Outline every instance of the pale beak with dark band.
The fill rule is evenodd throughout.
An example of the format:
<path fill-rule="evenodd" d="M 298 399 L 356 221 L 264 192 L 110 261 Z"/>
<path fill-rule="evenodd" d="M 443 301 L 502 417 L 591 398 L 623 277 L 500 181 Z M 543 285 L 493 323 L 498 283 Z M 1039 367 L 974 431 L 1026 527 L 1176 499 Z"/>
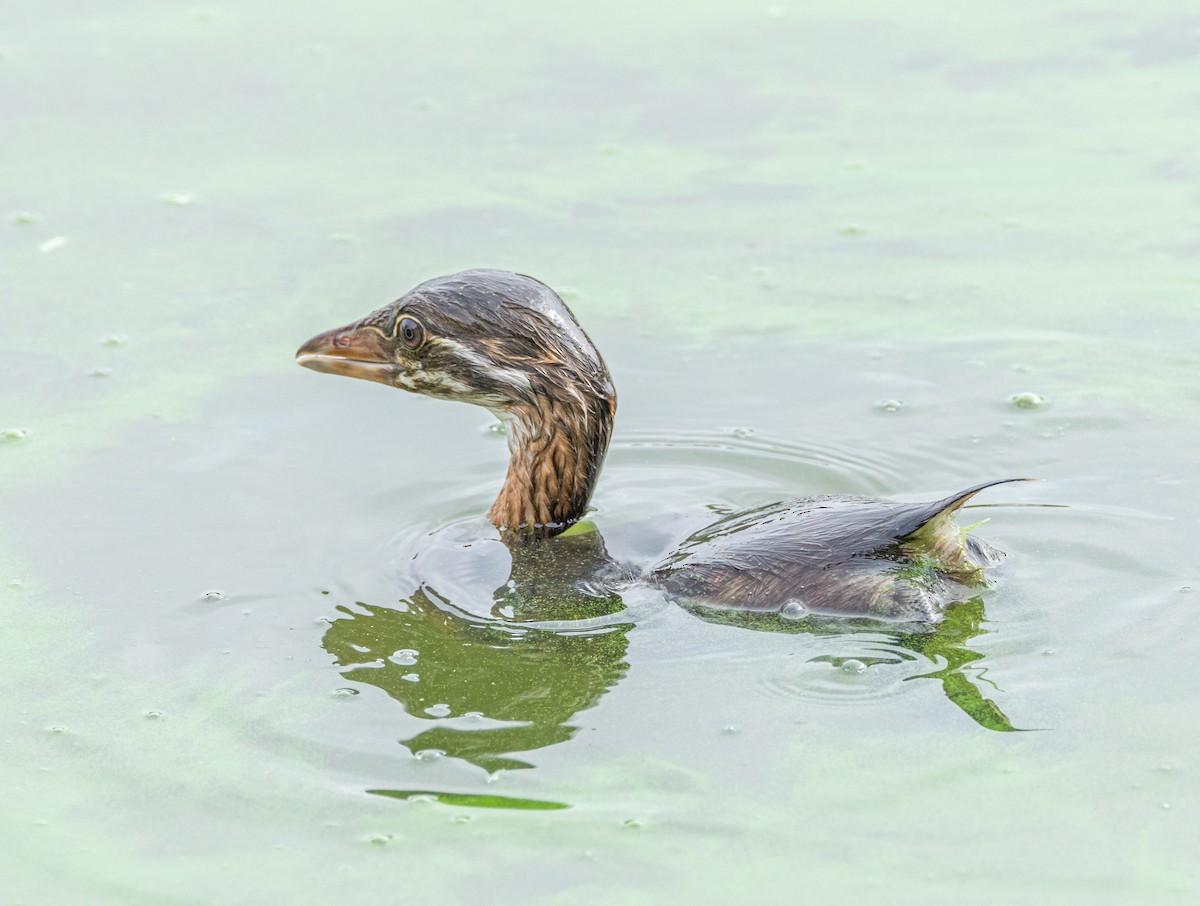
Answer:
<path fill-rule="evenodd" d="M 401 369 L 392 356 L 389 344 L 376 327 L 356 323 L 319 334 L 308 341 L 296 353 L 296 363 L 315 371 L 369 380 L 391 385 L 395 376 Z"/>

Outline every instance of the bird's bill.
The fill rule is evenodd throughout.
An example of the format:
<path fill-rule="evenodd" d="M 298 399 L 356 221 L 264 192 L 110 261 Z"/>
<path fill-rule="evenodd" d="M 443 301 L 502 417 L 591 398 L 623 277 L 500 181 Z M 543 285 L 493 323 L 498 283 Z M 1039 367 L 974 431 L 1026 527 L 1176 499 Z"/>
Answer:
<path fill-rule="evenodd" d="M 389 342 L 375 327 L 355 323 L 319 334 L 308 341 L 296 353 L 296 363 L 315 371 L 392 384 L 399 367 L 391 353 Z"/>

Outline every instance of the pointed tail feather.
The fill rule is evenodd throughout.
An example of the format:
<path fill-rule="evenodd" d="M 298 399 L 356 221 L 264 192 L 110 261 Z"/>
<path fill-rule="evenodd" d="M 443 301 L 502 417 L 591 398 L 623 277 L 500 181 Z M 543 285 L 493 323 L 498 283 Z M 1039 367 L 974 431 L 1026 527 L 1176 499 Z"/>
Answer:
<path fill-rule="evenodd" d="M 1037 479 L 1016 478 L 986 482 L 969 488 L 910 513 L 909 527 L 901 536 L 902 543 L 913 552 L 933 558 L 940 568 L 966 584 L 977 584 L 982 581 L 982 571 L 999 562 L 1001 554 L 977 539 L 970 539 L 976 543 L 969 543 L 966 531 L 955 524 L 953 514 L 980 491 L 1000 484 Z"/>

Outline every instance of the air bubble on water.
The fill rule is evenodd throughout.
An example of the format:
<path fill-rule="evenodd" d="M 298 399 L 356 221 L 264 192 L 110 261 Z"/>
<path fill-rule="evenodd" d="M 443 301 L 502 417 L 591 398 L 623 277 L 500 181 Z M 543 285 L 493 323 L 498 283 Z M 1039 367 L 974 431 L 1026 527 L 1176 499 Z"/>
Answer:
<path fill-rule="evenodd" d="M 29 436 L 27 430 L 23 428 L 9 428 L 0 432 L 0 439 L 7 443 L 18 443 L 24 440 Z"/>
<path fill-rule="evenodd" d="M 855 675 L 864 673 L 867 669 L 866 664 L 858 659 L 850 658 L 842 662 L 840 669 L 845 673 Z"/>
<path fill-rule="evenodd" d="M 432 717 L 439 718 L 449 717 L 452 711 L 449 705 L 445 703 L 440 703 L 431 706 L 425 709 L 425 713 Z"/>
<path fill-rule="evenodd" d="M 781 608 L 780 615 L 785 618 L 795 619 L 804 617 L 807 613 L 806 609 L 802 603 L 798 601 L 789 601 Z"/>
<path fill-rule="evenodd" d="M 374 833 L 365 837 L 365 842 L 370 845 L 375 846 L 386 846 L 394 839 L 393 835 L 385 833 Z"/>
<path fill-rule="evenodd" d="M 503 436 L 507 433 L 505 426 L 502 422 L 497 421 L 493 421 L 486 426 L 484 432 L 486 435 Z"/>
<path fill-rule="evenodd" d="M 418 673 L 408 673 L 400 677 L 403 681 L 412 682 L 418 682 L 420 678 Z"/>
<path fill-rule="evenodd" d="M 891 398 L 887 398 L 876 401 L 875 408 L 880 411 L 888 413 L 900 411 L 906 407 L 906 403 L 902 400 Z"/>
<path fill-rule="evenodd" d="M 848 223 L 840 228 L 838 231 L 839 234 L 845 236 L 860 236 L 866 233 L 866 229 L 862 225 L 855 223 Z"/>
<path fill-rule="evenodd" d="M 457 815 L 451 819 L 452 823 L 457 824 L 465 824 L 469 823 L 474 819 L 469 815 Z"/>
<path fill-rule="evenodd" d="M 67 731 L 65 727 L 61 726 L 53 726 L 48 729 L 48 732 L 52 735 L 64 735 Z"/>
<path fill-rule="evenodd" d="M 1193 587 L 1189 585 L 1184 585 L 1179 588 L 1181 593 L 1189 593 L 1193 591 Z"/>
<path fill-rule="evenodd" d="M 353 233 L 349 232 L 334 232 L 329 237 L 329 241 L 340 244 L 352 244 L 360 241 L 360 237 Z"/>
<path fill-rule="evenodd" d="M 204 593 L 204 598 L 209 601 L 217 601 L 225 599 L 225 593 L 218 590 L 211 590 Z"/>
<path fill-rule="evenodd" d="M 59 235 L 51 238 L 42 243 L 38 247 L 38 251 L 43 254 L 47 254 L 53 252 L 66 245 L 68 241 L 67 237 Z"/>
<path fill-rule="evenodd" d="M 413 106 L 416 111 L 428 113 L 438 110 L 438 105 L 436 101 L 430 98 L 423 98 L 415 101 Z"/>
<path fill-rule="evenodd" d="M 725 735 L 736 735 L 741 732 L 739 727 L 735 725 L 728 725 L 722 728 L 722 733 Z"/>
<path fill-rule="evenodd" d="M 1042 650 L 1041 654 L 1044 656 L 1053 656 L 1057 654 L 1057 650 L 1055 648 L 1049 647 Z"/>
<path fill-rule="evenodd" d="M 146 710 L 143 715 L 147 720 L 158 720 L 164 718 L 164 713 L 159 710 Z"/>
<path fill-rule="evenodd" d="M 646 823 L 644 819 L 636 818 L 628 818 L 623 823 L 623 827 L 627 829 L 639 829 L 644 827 Z"/>
<path fill-rule="evenodd" d="M 331 694 L 334 697 L 347 697 L 359 695 L 361 691 L 350 687 L 340 687 L 333 690 Z"/>
<path fill-rule="evenodd" d="M 162 203 L 173 206 L 191 206 L 196 200 L 195 194 L 184 192 L 167 192 L 159 195 L 159 199 Z"/>
<path fill-rule="evenodd" d="M 1045 405 L 1046 399 L 1039 394 L 1031 391 L 1025 391 L 1014 394 L 1010 398 L 1010 404 L 1017 408 L 1030 410 L 1039 408 Z"/>
<path fill-rule="evenodd" d="M 112 369 L 104 366 L 99 366 L 94 368 L 89 372 L 89 376 L 95 378 L 106 378 L 112 375 Z"/>
<path fill-rule="evenodd" d="M 105 336 L 102 340 L 100 345 L 107 347 L 118 347 L 126 345 L 129 341 L 129 337 L 125 334 L 115 333 Z"/>
<path fill-rule="evenodd" d="M 39 222 L 39 218 L 36 214 L 26 211 L 12 213 L 9 219 L 11 224 L 17 226 L 24 226 L 33 225 Z"/>
<path fill-rule="evenodd" d="M 474 722 L 479 722 L 483 720 L 484 716 L 482 712 L 476 711 L 470 711 L 460 715 L 463 719 Z"/>
<path fill-rule="evenodd" d="M 755 433 L 754 428 L 744 427 L 739 427 L 731 430 L 731 435 L 736 438 L 743 439 L 752 437 Z"/>
<path fill-rule="evenodd" d="M 445 756 L 445 751 L 437 749 L 424 749 L 415 753 L 415 758 L 420 761 L 428 763 L 436 762 Z"/>
<path fill-rule="evenodd" d="M 410 666 L 416 664 L 419 652 L 414 649 L 401 649 L 396 651 L 390 656 L 389 660 L 395 664 L 402 666 Z"/>

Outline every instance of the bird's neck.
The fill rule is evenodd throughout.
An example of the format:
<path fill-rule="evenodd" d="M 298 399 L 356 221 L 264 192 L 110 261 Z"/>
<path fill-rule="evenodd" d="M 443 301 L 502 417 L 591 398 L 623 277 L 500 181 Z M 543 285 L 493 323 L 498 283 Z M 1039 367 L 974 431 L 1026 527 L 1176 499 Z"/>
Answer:
<path fill-rule="evenodd" d="M 537 398 L 532 404 L 511 409 L 503 414 L 508 434 L 510 461 L 504 485 L 489 513 L 490 520 L 507 535 L 517 537 L 545 537 L 563 531 L 584 515 L 600 472 L 610 439 L 616 403 L 615 395 L 607 393 L 566 398 L 557 395 Z"/>

